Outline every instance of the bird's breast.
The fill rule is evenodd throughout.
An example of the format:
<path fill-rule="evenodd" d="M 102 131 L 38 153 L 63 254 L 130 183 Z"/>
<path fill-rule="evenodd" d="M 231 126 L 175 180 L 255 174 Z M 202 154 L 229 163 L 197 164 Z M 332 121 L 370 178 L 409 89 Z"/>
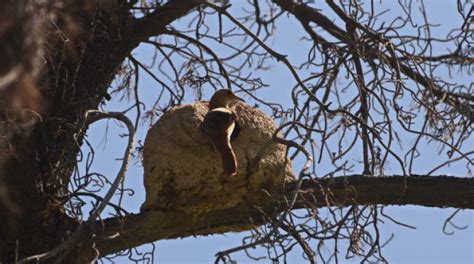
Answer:
<path fill-rule="evenodd" d="M 216 108 L 209 111 L 205 117 L 203 123 L 203 129 L 205 133 L 212 137 L 223 134 L 227 134 L 230 136 L 235 126 L 235 118 L 236 120 L 235 114 L 231 109 L 223 107 L 219 107 L 221 108 Z"/>

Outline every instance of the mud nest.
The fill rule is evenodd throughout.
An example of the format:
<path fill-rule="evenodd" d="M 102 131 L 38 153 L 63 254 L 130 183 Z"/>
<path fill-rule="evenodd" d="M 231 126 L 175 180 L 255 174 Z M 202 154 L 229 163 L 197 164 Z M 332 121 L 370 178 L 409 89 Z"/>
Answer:
<path fill-rule="evenodd" d="M 229 177 L 223 175 L 221 160 L 211 141 L 199 128 L 208 110 L 208 102 L 199 102 L 194 104 L 175 107 L 163 115 L 149 131 L 145 141 L 143 154 L 144 172 L 144 181 L 146 192 L 146 200 L 140 209 L 144 211 L 152 210 L 183 211 L 193 214 L 234 207 L 242 203 L 259 204 L 265 200 L 269 200 L 280 192 L 286 183 L 295 180 L 291 164 L 286 157 L 286 146 L 276 143 L 271 138 L 277 127 L 272 119 L 259 110 L 239 102 L 235 107 L 238 118 L 237 123 L 239 128 L 233 136 L 232 145 L 238 160 L 238 168 L 237 175 Z"/>

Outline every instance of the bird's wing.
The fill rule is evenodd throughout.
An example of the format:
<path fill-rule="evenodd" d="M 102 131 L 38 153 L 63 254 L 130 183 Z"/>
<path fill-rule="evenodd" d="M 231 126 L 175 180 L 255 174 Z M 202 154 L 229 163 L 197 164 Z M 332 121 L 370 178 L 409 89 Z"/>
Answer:
<path fill-rule="evenodd" d="M 214 145 L 218 151 L 221 157 L 224 171 L 225 174 L 230 176 L 236 174 L 237 166 L 237 161 L 230 142 L 230 138 L 235 126 L 235 113 L 227 108 L 216 108 L 209 111 L 204 120 L 202 126 L 204 132 L 211 138 Z"/>

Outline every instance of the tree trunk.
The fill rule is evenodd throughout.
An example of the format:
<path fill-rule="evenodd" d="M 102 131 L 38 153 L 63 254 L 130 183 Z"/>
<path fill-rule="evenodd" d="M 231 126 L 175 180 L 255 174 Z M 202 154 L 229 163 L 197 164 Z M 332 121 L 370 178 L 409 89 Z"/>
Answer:
<path fill-rule="evenodd" d="M 0 258 L 1 263 L 11 263 L 17 259 L 49 251 L 68 238 L 67 231 L 73 231 L 78 224 L 66 215 L 63 208 L 68 199 L 66 189 L 76 162 L 76 157 L 82 143 L 82 137 L 87 129 L 84 125 L 85 111 L 97 109 L 107 95 L 107 89 L 124 60 L 140 42 L 163 31 L 164 27 L 198 5 L 192 1 L 177 0 L 158 8 L 147 17 L 137 20 L 130 13 L 126 2 L 98 0 L 84 2 L 64 1 L 64 6 L 50 9 L 34 6 L 26 1 L 7 1 L 4 11 L 6 23 L 0 23 L 0 54 L 9 59 L 0 63 L 0 74 L 7 73 L 17 65 L 39 73 L 33 76 L 27 71 L 2 92 L 1 118 L 0 135 L 4 136 L 0 142 L 0 150 L 5 150 L 0 155 L 0 196 L 3 200 L 0 204 Z M 12 114 L 18 115 L 26 107 L 31 107 L 42 117 L 9 120 Z M 24 87 L 24 83 L 17 80 L 28 75 L 32 81 L 29 92 L 6 92 Z M 35 60 L 46 58 L 48 62 L 39 69 L 33 68 Z M 28 44 L 33 30 L 40 31 L 41 37 L 34 39 L 34 45 Z M 20 101 L 20 109 L 13 109 L 13 101 Z M 35 109 L 28 103 L 34 99 L 39 102 Z M 38 15 L 30 19 L 29 7 Z M 12 15 L 18 9 L 20 15 L 7 16 L 9 10 Z M 36 98 L 26 95 L 40 93 Z M 47 14 L 54 18 L 47 18 Z"/>

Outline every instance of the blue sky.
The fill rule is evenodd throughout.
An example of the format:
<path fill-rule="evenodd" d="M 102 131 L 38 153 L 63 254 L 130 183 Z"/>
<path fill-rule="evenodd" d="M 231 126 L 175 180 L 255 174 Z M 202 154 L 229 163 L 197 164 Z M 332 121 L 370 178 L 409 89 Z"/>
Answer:
<path fill-rule="evenodd" d="M 447 229 L 455 232 L 451 235 L 445 235 L 442 230 L 444 222 L 456 209 L 450 208 L 441 209 L 412 206 L 389 206 L 384 210 L 389 216 L 417 228 L 414 230 L 396 225 L 388 220 L 381 226 L 382 240 L 384 241 L 395 235 L 388 245 L 384 248 L 384 256 L 392 263 L 474 263 L 474 213 L 470 210 L 459 212 L 453 220 L 458 226 L 468 226 L 465 230 Z M 214 253 L 241 244 L 241 240 L 246 234 L 230 234 L 155 242 L 154 263 L 214 263 Z M 126 145 L 126 139 L 118 135 L 127 132 L 114 122 L 102 121 L 92 126 L 88 133 L 88 138 L 96 150 L 95 158 L 92 169 L 104 174 L 112 181 L 120 167 L 122 154 Z M 257 94 L 263 98 L 290 106 L 290 89 L 295 85 L 295 81 L 284 67 L 273 60 L 271 69 L 260 76 L 270 86 Z M 295 62 L 306 57 L 305 49 L 299 47 L 298 39 L 305 35 L 300 25 L 286 18 L 278 26 L 273 42 L 268 42 L 275 50 L 287 55 L 290 61 Z M 429 11 L 429 18 L 441 25 L 437 32 L 441 35 L 445 34 L 446 30 L 460 24 L 455 12 L 455 1 L 431 0 L 424 2 Z M 124 198 L 124 207 L 131 212 L 137 213 L 145 197 L 143 185 L 143 171 L 139 160 L 134 161 L 126 177 L 126 187 L 135 190 L 135 195 Z M 151 106 L 156 93 L 156 83 L 142 73 L 140 81 L 140 96 L 146 105 Z M 431 155 L 421 159 L 417 168 L 418 172 L 422 173 L 434 161 L 442 161 L 444 156 Z M 146 61 L 153 55 L 149 46 L 142 45 L 133 52 L 138 59 Z M 122 111 L 130 104 L 125 101 L 120 102 L 115 98 L 104 108 L 109 111 Z M 453 166 L 438 173 L 466 175 L 465 167 Z M 137 139 L 143 142 L 146 135 L 147 125 L 138 130 Z M 296 251 L 290 259 L 292 264 L 301 262 L 300 252 Z M 241 263 L 252 263 L 244 254 L 237 254 L 236 259 Z M 172 24 L 178 28 L 185 28 L 185 20 Z M 384 8 L 393 8 L 395 1 L 384 2 Z M 341 258 L 339 263 L 358 263 L 357 260 L 345 260 Z M 189 93 L 186 103 L 191 103 L 196 99 Z M 232 10 L 237 10 L 242 6 L 236 0 Z M 121 258 L 118 263 L 129 263 L 128 258 Z M 149 245 L 139 249 L 145 252 L 150 249 Z M 429 147 L 425 147 L 425 151 L 434 151 Z M 205 100 L 209 98 L 210 93 L 204 95 Z M 325 164 L 318 164 L 322 171 Z M 130 118 L 134 120 L 134 113 L 130 113 Z M 302 76 L 310 73 L 300 71 Z M 388 20 L 393 12 L 386 15 Z M 220 48 L 216 46 L 216 53 Z M 439 47 L 441 53 L 443 48 Z"/>

